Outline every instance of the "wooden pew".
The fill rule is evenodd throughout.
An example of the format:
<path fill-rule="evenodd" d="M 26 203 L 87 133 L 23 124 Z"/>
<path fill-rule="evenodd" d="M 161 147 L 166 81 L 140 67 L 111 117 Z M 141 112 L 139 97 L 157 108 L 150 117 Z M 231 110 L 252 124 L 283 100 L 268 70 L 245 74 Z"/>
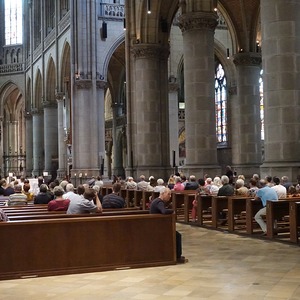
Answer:
<path fill-rule="evenodd" d="M 300 198 L 287 198 L 283 199 L 279 199 L 278 201 L 274 201 L 268 200 L 267 203 L 266 207 L 267 211 L 266 213 L 267 233 L 267 237 L 270 238 L 277 238 L 281 237 L 280 233 L 286 232 L 290 233 L 290 229 L 289 222 L 288 220 L 283 221 L 283 217 L 288 216 L 290 212 L 290 202 L 295 202 L 300 201 Z M 276 227 L 278 228 L 274 228 L 275 221 L 277 222 Z"/>
<path fill-rule="evenodd" d="M 192 202 L 190 197 L 184 195 L 192 195 L 193 199 L 195 199 L 197 191 L 195 190 L 185 190 L 181 191 L 171 191 L 172 193 L 172 207 L 176 215 L 176 221 L 186 222 L 192 208 Z"/>
<path fill-rule="evenodd" d="M 228 197 L 226 196 L 213 196 L 212 199 L 212 226 L 213 228 L 217 228 L 220 226 L 219 221 L 220 218 L 219 217 L 220 213 L 223 212 L 224 209 L 228 209 Z"/>
<path fill-rule="evenodd" d="M 297 244 L 299 243 L 300 223 L 300 202 L 289 202 L 289 212 L 290 232 L 290 241 Z"/>
<path fill-rule="evenodd" d="M 132 215 L 104 216 L 38 220 L 7 222 L 3 222 L 0 226 L 0 240 L 6 242 L 1 244 L 0 267 L 0 279 L 8 279 L 80 273 L 87 272 L 94 272 L 124 268 L 150 267 L 176 264 L 176 258 L 175 215 L 145 214 Z"/>
<path fill-rule="evenodd" d="M 255 214 L 263 207 L 262 204 L 261 200 L 249 199 L 251 198 L 247 199 L 246 200 L 246 230 L 247 234 L 253 234 L 254 225 L 255 227 L 259 227 L 255 220 L 254 219 Z"/>
<path fill-rule="evenodd" d="M 100 214 L 94 213 L 88 214 L 67 214 L 64 212 L 44 212 L 32 214 L 28 214 L 8 215 L 8 217 L 10 222 L 18 221 L 23 220 L 51 219 L 58 218 L 60 219 L 65 218 L 88 217 L 106 216 L 119 215 L 130 215 L 145 214 L 149 214 L 149 210 L 129 209 L 107 209 Z"/>
<path fill-rule="evenodd" d="M 209 210 L 207 209 L 211 209 L 212 203 L 212 196 L 210 195 L 197 195 L 197 221 L 196 223 L 201 226 L 205 226 L 210 225 L 211 227 L 211 216 L 210 218 L 210 223 L 204 222 L 205 213 Z"/>
<path fill-rule="evenodd" d="M 246 197 L 234 196 L 230 196 L 232 197 L 228 197 L 228 229 L 231 233 L 232 232 L 236 230 L 236 223 L 235 216 L 239 216 L 240 219 L 242 214 L 244 212 L 246 212 L 246 200 L 249 199 L 254 199 L 251 197 Z M 246 228 L 246 218 L 245 216 L 244 224 L 245 230 Z"/>

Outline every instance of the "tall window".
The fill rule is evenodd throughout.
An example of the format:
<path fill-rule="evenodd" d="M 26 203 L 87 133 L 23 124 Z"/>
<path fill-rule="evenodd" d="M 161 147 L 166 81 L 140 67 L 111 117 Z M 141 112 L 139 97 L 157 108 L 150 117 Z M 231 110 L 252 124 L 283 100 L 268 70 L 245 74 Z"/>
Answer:
<path fill-rule="evenodd" d="M 263 81 L 262 77 L 263 73 L 263 71 L 262 69 L 260 73 L 259 84 L 260 100 L 260 110 L 261 126 L 261 139 L 264 140 L 264 114 L 263 93 Z"/>
<path fill-rule="evenodd" d="M 227 83 L 224 70 L 221 64 L 219 62 L 216 64 L 215 77 L 215 100 L 216 122 L 216 126 L 217 142 L 220 144 L 225 144 L 227 141 Z"/>
<path fill-rule="evenodd" d="M 21 44 L 22 42 L 22 33 L 23 35 L 22 28 L 22 1 L 18 0 L 5 0 L 5 44 L 8 45 L 17 44 Z"/>

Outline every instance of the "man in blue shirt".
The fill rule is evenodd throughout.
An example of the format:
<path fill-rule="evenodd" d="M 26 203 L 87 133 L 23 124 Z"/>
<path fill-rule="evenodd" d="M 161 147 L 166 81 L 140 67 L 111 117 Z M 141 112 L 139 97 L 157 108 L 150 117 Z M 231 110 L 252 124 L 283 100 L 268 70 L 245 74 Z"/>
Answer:
<path fill-rule="evenodd" d="M 266 235 L 267 229 L 266 224 L 262 217 L 262 216 L 266 216 L 266 206 L 267 200 L 278 201 L 278 196 L 275 190 L 266 185 L 268 184 L 267 183 L 264 179 L 259 181 L 262 188 L 257 191 L 256 195 L 255 200 L 261 200 L 262 202 L 263 208 L 262 208 L 256 213 L 255 218 L 256 222 L 258 223 L 261 228 L 263 232 L 263 235 Z"/>

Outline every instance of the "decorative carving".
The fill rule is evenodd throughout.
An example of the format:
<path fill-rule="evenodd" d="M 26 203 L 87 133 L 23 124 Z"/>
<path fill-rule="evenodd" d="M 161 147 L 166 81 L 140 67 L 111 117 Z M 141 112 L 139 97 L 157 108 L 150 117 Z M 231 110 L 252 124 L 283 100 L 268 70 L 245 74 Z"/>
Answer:
<path fill-rule="evenodd" d="M 218 24 L 218 17 L 216 13 L 210 12 L 195 12 L 193 13 L 183 14 L 178 17 L 178 24 L 182 32 L 184 32 L 195 29 L 205 29 L 209 30 L 214 31 Z"/>
<path fill-rule="evenodd" d="M 158 44 L 136 44 L 130 49 L 133 54 L 135 58 L 152 58 L 157 59 L 159 58 L 163 60 L 167 60 L 169 56 L 170 52 L 169 47 L 164 47 Z"/>
<path fill-rule="evenodd" d="M 177 92 L 179 89 L 179 84 L 175 82 L 169 82 L 168 89 L 169 87 L 169 92 Z"/>
<path fill-rule="evenodd" d="M 262 62 L 262 58 L 261 53 L 247 52 L 241 52 L 236 54 L 235 53 L 233 61 L 236 65 L 253 66 L 260 66 Z"/>
<path fill-rule="evenodd" d="M 75 86 L 79 89 L 88 89 L 92 87 L 92 82 L 91 80 L 83 79 L 78 79 L 76 80 L 75 81 Z"/>
<path fill-rule="evenodd" d="M 65 94 L 62 92 L 56 92 L 55 96 L 58 103 L 59 102 L 64 100 L 64 98 Z"/>

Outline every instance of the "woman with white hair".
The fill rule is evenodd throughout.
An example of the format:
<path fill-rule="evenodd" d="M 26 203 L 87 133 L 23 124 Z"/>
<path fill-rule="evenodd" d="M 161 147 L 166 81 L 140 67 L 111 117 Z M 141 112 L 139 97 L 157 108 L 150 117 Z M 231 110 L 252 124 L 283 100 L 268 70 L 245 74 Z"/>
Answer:
<path fill-rule="evenodd" d="M 219 190 L 222 185 L 220 177 L 216 176 L 214 179 L 212 184 L 210 190 L 211 195 L 216 196 L 217 196 Z"/>
<path fill-rule="evenodd" d="M 159 192 L 163 189 L 165 188 L 164 181 L 164 180 L 160 178 L 158 179 L 157 180 L 157 186 L 154 187 L 154 192 Z"/>

